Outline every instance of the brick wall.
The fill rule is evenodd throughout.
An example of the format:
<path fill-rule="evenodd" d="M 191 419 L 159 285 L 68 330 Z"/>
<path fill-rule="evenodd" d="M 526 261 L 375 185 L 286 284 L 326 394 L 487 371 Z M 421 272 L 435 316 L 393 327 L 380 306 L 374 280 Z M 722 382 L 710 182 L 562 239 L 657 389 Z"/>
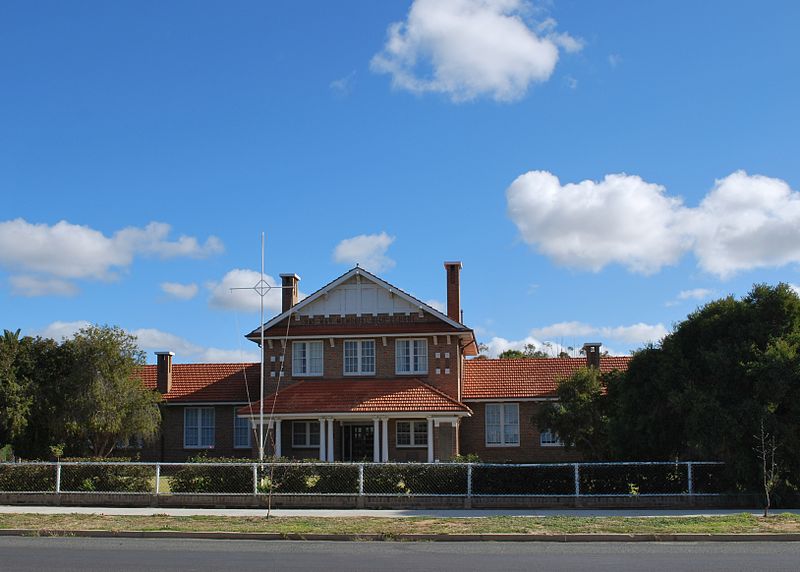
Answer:
<path fill-rule="evenodd" d="M 460 453 L 465 454 L 473 453 L 478 455 L 482 461 L 527 463 L 572 462 L 581 460 L 581 455 L 575 451 L 567 451 L 564 447 L 540 446 L 540 430 L 532 421 L 540 405 L 538 402 L 524 402 L 519 402 L 520 446 L 487 447 L 485 443 L 485 404 L 481 402 L 470 402 L 466 404 L 473 410 L 473 416 L 461 420 L 459 433 L 460 441 Z"/>

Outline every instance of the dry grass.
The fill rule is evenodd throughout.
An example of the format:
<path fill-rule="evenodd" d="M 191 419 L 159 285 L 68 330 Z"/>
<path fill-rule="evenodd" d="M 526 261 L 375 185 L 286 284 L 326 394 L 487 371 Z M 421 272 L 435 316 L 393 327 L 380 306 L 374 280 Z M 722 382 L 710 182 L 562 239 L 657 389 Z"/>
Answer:
<path fill-rule="evenodd" d="M 748 514 L 702 517 L 637 518 L 633 517 L 491 517 L 469 518 L 392 518 L 347 517 L 337 518 L 269 517 L 177 516 L 158 515 L 148 516 L 121 516 L 70 514 L 45 515 L 39 514 L 16 513 L 12 514 L 0 514 L 0 529 L 28 529 L 32 531 L 54 531 L 94 530 L 115 531 L 259 532 L 286 534 L 380 534 L 390 537 L 402 534 L 469 534 L 502 533 L 531 534 L 620 533 L 624 534 L 733 533 L 800 533 L 800 515 L 788 514 L 775 515 L 766 519 Z"/>

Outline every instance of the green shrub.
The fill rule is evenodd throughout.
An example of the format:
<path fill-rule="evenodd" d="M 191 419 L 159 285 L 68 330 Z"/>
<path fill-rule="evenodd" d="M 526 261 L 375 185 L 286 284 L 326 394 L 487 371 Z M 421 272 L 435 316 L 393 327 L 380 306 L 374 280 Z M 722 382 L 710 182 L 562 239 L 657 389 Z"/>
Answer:
<path fill-rule="evenodd" d="M 253 493 L 253 474 L 251 465 L 233 466 L 213 466 L 203 465 L 207 463 L 218 463 L 223 464 L 242 463 L 246 461 L 239 458 L 217 458 L 209 459 L 204 453 L 190 459 L 188 463 L 196 463 L 196 466 L 182 466 L 173 472 L 162 469 L 162 475 L 168 475 L 170 480 L 170 490 L 174 493 Z"/>
<path fill-rule="evenodd" d="M 155 468 L 151 465 L 117 465 L 111 463 L 122 462 L 132 462 L 129 458 L 67 458 L 62 460 L 61 477 L 61 492 L 137 492 L 142 493 L 153 492 L 154 484 Z M 93 463 L 88 465 L 72 465 L 71 462 Z"/>
<path fill-rule="evenodd" d="M 687 466 L 682 464 L 656 465 L 604 465 L 582 464 L 580 468 L 580 488 L 581 494 L 638 495 L 645 494 L 688 494 Z"/>
<path fill-rule="evenodd" d="M 404 494 L 408 495 L 415 494 L 457 495 L 466 494 L 467 484 L 467 467 L 463 465 L 446 464 L 418 464 L 364 465 L 364 491 L 368 494 Z"/>
<path fill-rule="evenodd" d="M 528 494 L 551 495 L 569 495 L 574 494 L 574 470 L 572 466 L 539 466 L 489 465 L 473 465 L 472 491 L 473 495 L 521 495 Z"/>
<path fill-rule="evenodd" d="M 56 466 L 45 465 L 12 464 L 0 464 L 0 491 L 7 492 L 55 492 L 56 470 Z"/>

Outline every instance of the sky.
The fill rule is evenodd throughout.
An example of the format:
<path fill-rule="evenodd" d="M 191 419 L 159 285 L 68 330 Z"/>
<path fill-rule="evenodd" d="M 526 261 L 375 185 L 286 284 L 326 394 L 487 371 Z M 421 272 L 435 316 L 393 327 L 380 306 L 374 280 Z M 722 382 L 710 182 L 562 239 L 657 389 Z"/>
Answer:
<path fill-rule="evenodd" d="M 260 266 L 260 233 L 266 233 L 266 274 L 274 285 L 280 273 L 298 273 L 301 292 L 307 295 L 358 264 L 436 307 L 445 304 L 444 260 L 463 261 L 461 292 L 464 319 L 492 355 L 530 343 L 574 348 L 595 340 L 619 355 L 657 341 L 700 305 L 725 295 L 745 296 L 755 282 L 800 284 L 800 104 L 800 3 L 789 1 L 583 1 L 467 0 L 256 2 L 6 1 L 0 9 L 0 310 L 3 328 L 59 339 L 90 323 L 118 325 L 137 336 L 144 351 L 174 350 L 177 362 L 258 360 L 255 346 L 242 335 L 258 326 L 258 295 L 229 288 L 254 286 Z M 266 297 L 268 319 L 281 308 L 277 289 Z"/>

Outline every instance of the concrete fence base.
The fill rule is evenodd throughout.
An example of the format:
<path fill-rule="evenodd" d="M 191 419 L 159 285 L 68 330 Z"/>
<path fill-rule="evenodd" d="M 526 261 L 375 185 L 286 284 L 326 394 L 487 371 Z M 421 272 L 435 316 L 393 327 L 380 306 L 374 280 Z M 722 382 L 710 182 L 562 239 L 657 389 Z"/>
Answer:
<path fill-rule="evenodd" d="M 272 497 L 271 506 L 275 508 L 382 509 L 556 509 L 583 508 L 634 509 L 727 508 L 748 508 L 760 505 L 762 499 L 757 495 L 736 494 L 732 495 L 698 496 L 654 496 L 584 497 L 558 496 L 538 497 L 438 496 L 426 497 L 346 495 L 336 496 L 314 495 L 277 495 Z M 22 506 L 154 507 L 175 508 L 265 508 L 269 501 L 267 495 L 194 495 L 102 493 L 49 493 L 2 492 L 0 496 L 0 504 Z"/>

